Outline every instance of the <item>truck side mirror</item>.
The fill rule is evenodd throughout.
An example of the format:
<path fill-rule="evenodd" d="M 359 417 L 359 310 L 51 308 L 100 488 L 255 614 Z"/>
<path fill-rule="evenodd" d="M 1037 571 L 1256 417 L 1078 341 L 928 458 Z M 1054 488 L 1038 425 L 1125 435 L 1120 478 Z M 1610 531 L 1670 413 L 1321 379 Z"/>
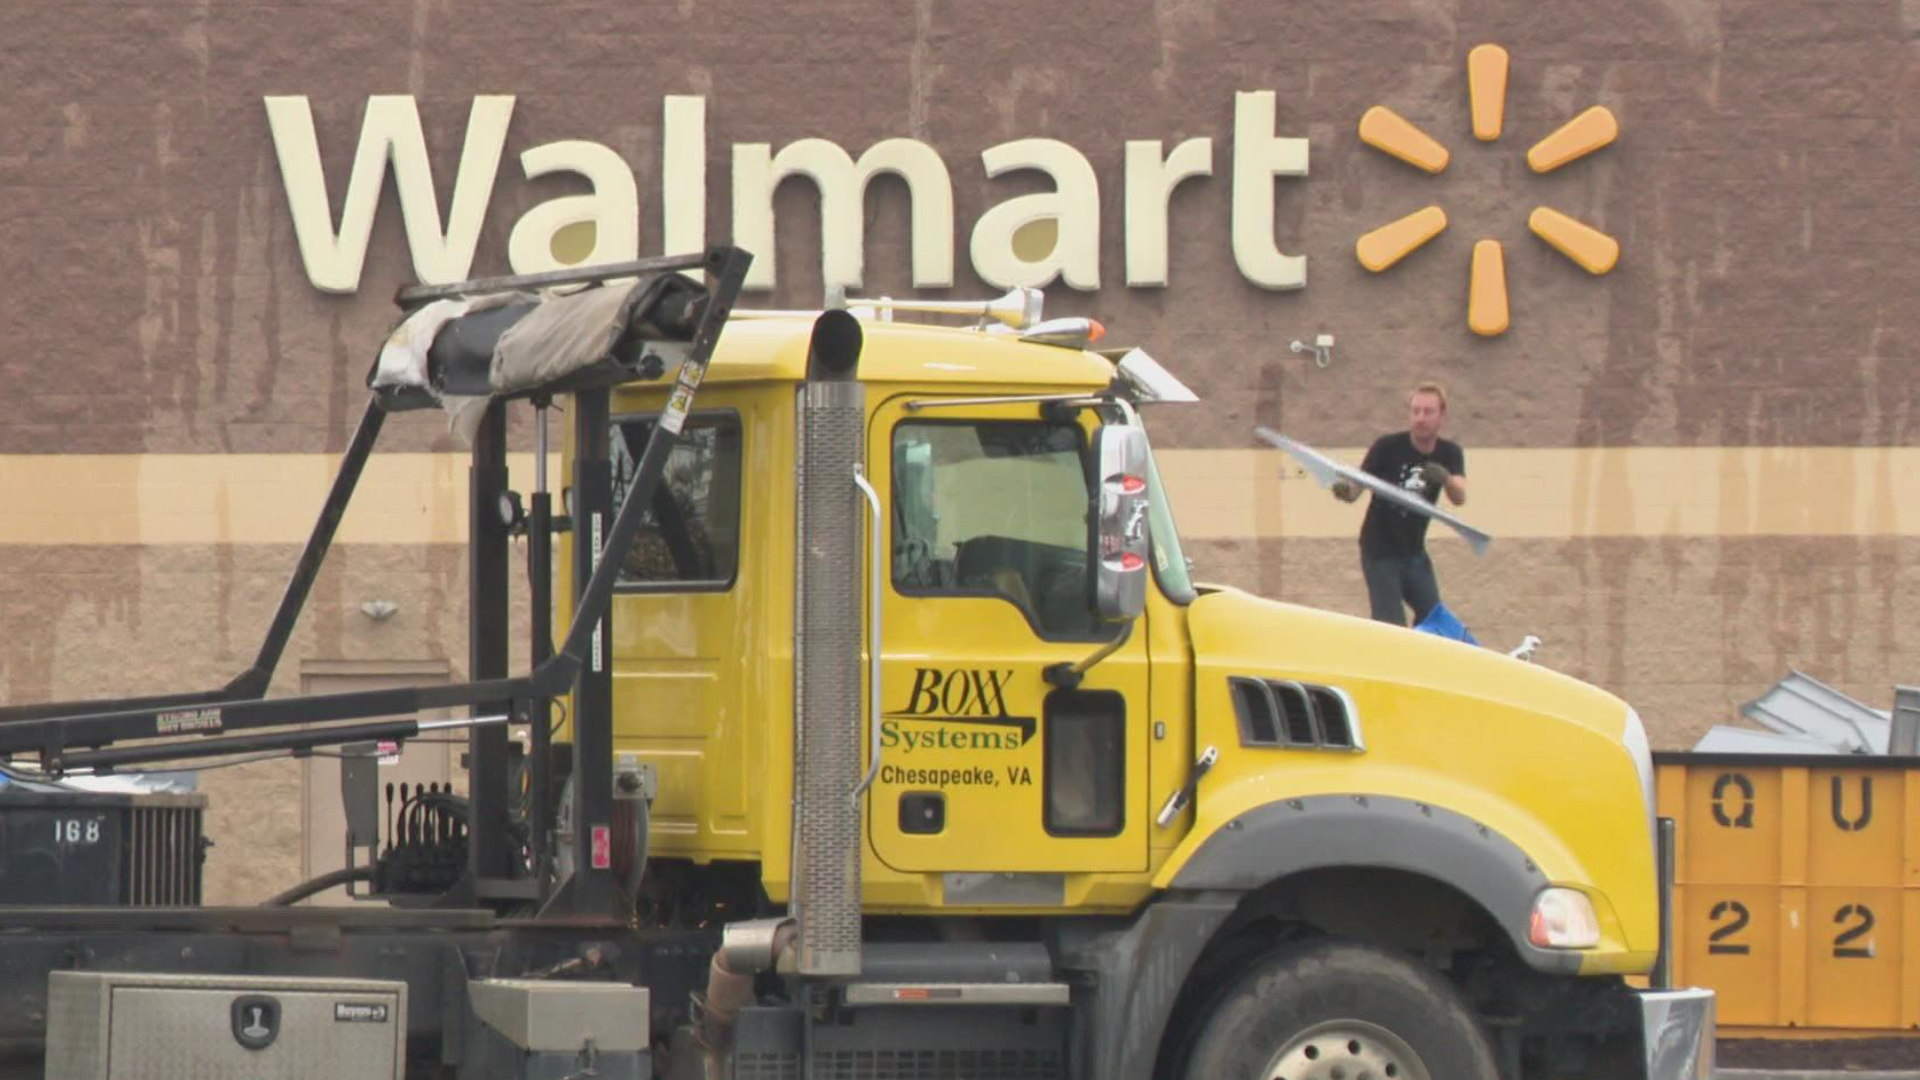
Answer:
<path fill-rule="evenodd" d="M 1108 424 L 1096 432 L 1094 448 L 1097 467 L 1095 503 L 1095 519 L 1090 556 L 1095 571 L 1093 605 L 1098 618 L 1107 621 L 1131 621 L 1144 612 L 1150 549 L 1148 471 L 1148 446 L 1145 431 L 1135 426 Z"/>

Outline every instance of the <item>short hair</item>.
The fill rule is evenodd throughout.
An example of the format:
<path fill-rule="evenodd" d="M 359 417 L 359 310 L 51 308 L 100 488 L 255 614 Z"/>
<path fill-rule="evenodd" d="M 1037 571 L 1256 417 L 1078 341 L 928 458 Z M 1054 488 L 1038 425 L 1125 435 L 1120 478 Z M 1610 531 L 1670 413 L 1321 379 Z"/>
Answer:
<path fill-rule="evenodd" d="M 1446 389 L 1436 382 L 1424 381 L 1415 386 L 1409 395 L 1409 402 L 1414 397 L 1424 393 L 1434 395 L 1438 400 L 1443 413 L 1447 412 L 1448 400 Z"/>

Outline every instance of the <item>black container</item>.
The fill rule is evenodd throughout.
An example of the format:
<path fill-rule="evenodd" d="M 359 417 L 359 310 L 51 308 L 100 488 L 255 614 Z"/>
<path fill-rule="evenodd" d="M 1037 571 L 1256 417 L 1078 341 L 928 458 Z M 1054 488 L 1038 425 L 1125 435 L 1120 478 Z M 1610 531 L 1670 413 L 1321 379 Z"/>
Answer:
<path fill-rule="evenodd" d="M 128 794 L 10 789 L 0 789 L 0 905 L 195 906 L 201 901 L 205 795 Z"/>

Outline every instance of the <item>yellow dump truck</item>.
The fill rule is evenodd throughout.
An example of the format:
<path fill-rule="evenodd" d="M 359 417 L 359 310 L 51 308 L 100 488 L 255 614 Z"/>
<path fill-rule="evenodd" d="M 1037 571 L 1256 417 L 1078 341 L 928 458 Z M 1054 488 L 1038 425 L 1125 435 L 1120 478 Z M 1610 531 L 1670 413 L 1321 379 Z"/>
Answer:
<path fill-rule="evenodd" d="M 1621 979 L 1654 968 L 1662 918 L 1649 742 L 1633 708 L 1593 686 L 1495 652 L 1195 581 L 1139 413 L 1191 395 L 1143 350 L 1092 351 L 1097 323 L 1040 317 L 1037 292 L 975 305 L 858 302 L 843 312 L 735 312 L 620 576 L 609 646 L 614 747 L 654 776 L 642 912 L 668 926 L 784 911 L 717 977 L 702 1044 L 744 1078 L 767 1062 L 810 1061 L 813 1076 L 1340 1077 L 1706 1077 L 1711 1070 L 1712 995 L 1697 991 L 1632 992 Z M 616 490 L 633 471 L 672 386 L 630 383 L 614 393 L 607 420 Z M 756 968 L 823 980 L 805 994 L 746 994 L 737 985 Z"/>
<path fill-rule="evenodd" d="M 874 302 L 808 313 L 733 311 L 750 255 L 719 247 L 701 255 L 402 290 L 403 317 L 370 373 L 367 407 L 253 665 L 217 689 L 109 700 L 0 704 L 0 747 L 15 777 L 53 782 L 78 770 L 336 748 L 347 827 L 344 864 L 252 908 L 5 908 L 0 937 L 0 1045 L 45 1051 L 48 1076 L 95 1076 L 129 1061 L 204 1075 L 650 1080 L 1710 1080 L 1714 998 L 1660 976 L 1668 877 L 1646 732 L 1627 703 L 1556 673 L 1468 645 L 1195 583 L 1140 415 L 1192 394 L 1142 349 L 1098 352 L 1090 319 L 1044 319 L 1031 289 L 979 304 Z M 466 682 L 276 698 L 265 692 L 386 416 L 438 407 L 470 441 Z M 426 732 L 466 738 L 463 791 L 381 782 L 380 763 Z M 196 872 L 195 828 L 133 831 L 107 854 L 140 874 Z M 509 487 L 507 409 L 533 407 L 529 496 Z M 531 671 L 508 674 L 513 582 L 526 582 Z M 547 482 L 552 409 L 565 408 L 564 482 Z M 291 906 L 339 885 L 371 903 L 354 909 Z"/>

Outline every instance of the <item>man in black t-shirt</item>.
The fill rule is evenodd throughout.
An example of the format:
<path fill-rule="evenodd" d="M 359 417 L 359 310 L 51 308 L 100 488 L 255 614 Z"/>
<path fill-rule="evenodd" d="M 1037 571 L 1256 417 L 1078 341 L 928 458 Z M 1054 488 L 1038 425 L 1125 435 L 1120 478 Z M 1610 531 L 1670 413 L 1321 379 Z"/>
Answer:
<path fill-rule="evenodd" d="M 1360 533 L 1361 561 L 1374 619 L 1406 626 L 1404 606 L 1411 606 L 1416 625 L 1439 603 L 1439 591 L 1431 561 L 1423 546 L 1429 519 L 1376 498 L 1370 501 Z M 1464 454 L 1459 445 L 1439 436 L 1447 411 L 1446 391 L 1430 381 L 1417 386 L 1409 397 L 1409 430 L 1383 435 L 1372 444 L 1359 468 L 1366 473 L 1424 497 L 1434 504 L 1443 490 L 1455 506 L 1466 502 Z M 1332 487 L 1335 495 L 1348 503 L 1358 499 L 1362 488 L 1342 480 Z"/>

